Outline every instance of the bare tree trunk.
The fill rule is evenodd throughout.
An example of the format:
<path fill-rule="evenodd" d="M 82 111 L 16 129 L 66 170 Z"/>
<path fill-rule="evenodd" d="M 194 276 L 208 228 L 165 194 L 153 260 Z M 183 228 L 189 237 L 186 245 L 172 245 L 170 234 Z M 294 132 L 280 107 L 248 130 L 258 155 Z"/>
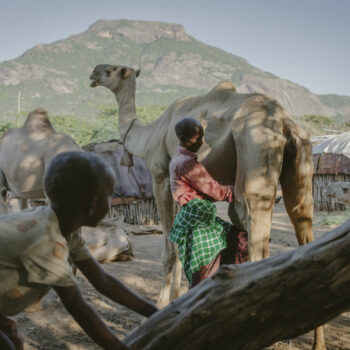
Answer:
<path fill-rule="evenodd" d="M 327 233 L 320 239 L 287 253 L 257 262 L 238 265 L 223 266 L 216 275 L 205 281 L 185 295 L 177 299 L 127 336 L 123 341 L 133 350 L 166 350 L 176 349 L 187 350 L 210 349 L 224 350 L 235 349 L 244 350 L 261 349 L 283 339 L 293 338 L 323 324 L 350 308 L 350 220 L 336 229 Z"/>

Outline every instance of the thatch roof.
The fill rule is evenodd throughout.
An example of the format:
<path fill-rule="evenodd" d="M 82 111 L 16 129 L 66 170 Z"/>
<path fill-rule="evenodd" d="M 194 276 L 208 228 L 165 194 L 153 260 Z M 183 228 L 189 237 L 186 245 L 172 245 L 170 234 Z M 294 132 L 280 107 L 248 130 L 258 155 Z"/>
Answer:
<path fill-rule="evenodd" d="M 319 174 L 325 175 L 330 174 L 336 175 L 337 174 L 350 174 L 350 132 L 346 132 L 341 134 L 331 136 L 313 146 L 312 153 L 313 153 L 314 171 L 314 175 Z"/>
<path fill-rule="evenodd" d="M 325 140 L 317 144 L 313 147 L 312 153 L 315 154 L 327 153 L 343 155 L 348 158 L 350 159 L 350 132 L 345 132 L 338 135 L 334 135 L 331 137 L 326 138 Z"/>
<path fill-rule="evenodd" d="M 315 140 L 319 143 L 313 143 L 313 147 L 312 151 L 313 155 L 314 174 L 313 179 L 313 190 L 314 206 L 316 210 L 324 210 L 328 211 L 345 210 L 345 205 L 333 198 L 327 198 L 324 193 L 324 188 L 328 183 L 342 181 L 350 181 L 350 132 L 346 132 L 338 135 L 329 135 L 322 140 Z"/>
<path fill-rule="evenodd" d="M 350 159 L 343 155 L 327 153 L 313 155 L 314 175 L 325 175 L 350 174 Z"/>

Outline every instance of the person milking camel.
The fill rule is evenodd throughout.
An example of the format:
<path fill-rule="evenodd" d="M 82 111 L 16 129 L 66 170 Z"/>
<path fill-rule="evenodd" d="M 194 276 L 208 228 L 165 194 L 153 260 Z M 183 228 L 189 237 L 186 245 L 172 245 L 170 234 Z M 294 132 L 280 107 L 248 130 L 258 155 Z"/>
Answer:
<path fill-rule="evenodd" d="M 201 124 L 195 119 L 187 117 L 176 123 L 175 131 L 179 141 L 179 148 L 169 164 L 171 192 L 174 199 L 181 207 L 175 219 L 174 224 L 170 231 L 169 239 L 177 244 L 185 273 L 191 288 L 216 273 L 220 265 L 241 263 L 248 260 L 248 241 L 247 232 L 237 229 L 231 224 L 216 216 L 216 210 L 215 201 L 234 201 L 234 195 L 233 186 L 224 186 L 215 181 L 202 164 L 198 162 L 196 155 L 203 143 L 204 130 Z"/>

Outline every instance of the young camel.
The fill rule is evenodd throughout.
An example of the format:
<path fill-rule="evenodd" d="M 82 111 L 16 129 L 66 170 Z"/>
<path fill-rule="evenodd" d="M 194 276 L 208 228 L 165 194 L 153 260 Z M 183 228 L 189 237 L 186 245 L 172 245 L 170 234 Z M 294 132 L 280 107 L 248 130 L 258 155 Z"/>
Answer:
<path fill-rule="evenodd" d="M 229 214 L 232 221 L 248 231 L 250 261 L 255 261 L 269 256 L 269 242 L 272 214 L 278 181 L 281 182 L 285 207 L 294 226 L 299 245 L 313 241 L 312 222 L 313 215 L 312 198 L 312 170 L 311 145 L 308 136 L 287 114 L 281 105 L 275 100 L 263 94 L 238 94 L 231 82 L 223 81 L 205 95 L 183 98 L 176 101 L 153 123 L 144 126 L 137 120 L 135 103 L 136 79 L 141 71 L 123 66 L 101 64 L 96 66 L 90 77 L 91 87 L 104 86 L 114 93 L 119 106 L 119 128 L 125 151 L 125 165 L 131 165 L 132 155 L 145 159 L 153 178 L 154 193 L 164 231 L 163 270 L 163 284 L 158 303 L 160 307 L 166 305 L 170 300 L 172 274 L 175 266 L 174 281 L 174 295 L 178 297 L 182 270 L 175 247 L 167 238 L 175 216 L 174 203 L 171 194 L 169 180 L 169 161 L 177 150 L 178 142 L 174 130 L 175 125 L 181 118 L 188 117 L 198 118 L 205 130 L 204 143 L 198 154 L 198 158 L 214 178 L 222 184 L 235 184 L 235 202 L 230 205 Z M 323 339 L 322 327 L 316 331 L 314 349 L 326 349 Z"/>

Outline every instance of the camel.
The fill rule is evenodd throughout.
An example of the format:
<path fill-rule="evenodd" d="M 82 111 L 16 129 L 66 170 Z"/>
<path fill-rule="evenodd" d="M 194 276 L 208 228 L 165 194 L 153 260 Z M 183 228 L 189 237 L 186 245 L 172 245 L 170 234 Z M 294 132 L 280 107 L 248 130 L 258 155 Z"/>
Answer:
<path fill-rule="evenodd" d="M 91 87 L 102 86 L 109 89 L 115 95 L 119 108 L 119 129 L 125 152 L 122 160 L 124 165 L 132 166 L 132 155 L 145 159 L 153 179 L 153 189 L 164 232 L 163 267 L 163 285 L 158 301 L 158 307 L 168 304 L 171 294 L 171 280 L 173 275 L 174 297 L 179 295 L 182 268 L 178 258 L 176 249 L 168 238 L 168 233 L 173 223 L 175 213 L 169 180 L 169 160 L 177 152 L 178 142 L 174 130 L 175 125 L 181 118 L 188 117 L 198 118 L 205 131 L 204 143 L 198 154 L 198 158 L 216 180 L 222 184 L 234 184 L 235 202 L 229 205 L 229 215 L 232 222 L 246 230 L 249 237 L 249 260 L 255 261 L 269 256 L 269 242 L 272 214 L 278 182 L 280 181 L 283 194 L 283 201 L 295 230 L 298 242 L 301 245 L 314 240 L 312 228 L 313 209 L 312 202 L 312 171 L 311 145 L 308 134 L 291 119 L 281 105 L 274 99 L 266 95 L 257 93 L 239 94 L 231 82 L 223 81 L 206 94 L 178 99 L 153 123 L 144 126 L 137 118 L 135 102 L 136 79 L 141 72 L 130 67 L 106 64 L 98 64 L 90 75 Z M 323 339 L 323 330 L 319 327 L 315 333 L 315 349 L 326 349 Z"/>
<path fill-rule="evenodd" d="M 348 206 L 350 206 L 350 183 L 348 182 L 335 182 L 333 183 L 328 183 L 325 188 L 324 191 L 325 196 L 329 198 L 335 198 Z"/>
<path fill-rule="evenodd" d="M 83 151 L 69 135 L 56 132 L 51 124 L 46 111 L 42 109 L 37 109 L 30 113 L 22 127 L 5 132 L 0 139 L 0 186 L 2 198 L 1 203 L 2 214 L 8 212 L 15 206 L 8 205 L 14 199 L 20 199 L 19 210 L 27 206 L 26 200 L 41 199 L 45 198 L 42 180 L 46 169 L 51 159 L 59 153 L 67 151 Z M 96 228 L 82 227 L 82 234 L 92 254 L 98 261 L 103 262 L 118 260 L 131 260 L 133 246 L 131 241 L 123 227 L 122 220 L 111 219 L 100 222 Z"/>
<path fill-rule="evenodd" d="M 21 202 L 21 208 L 26 207 L 25 200 L 30 199 L 34 199 L 45 198 L 42 181 L 46 169 L 51 159 L 56 155 L 62 152 L 69 151 L 81 151 L 80 148 L 70 136 L 65 134 L 56 132 L 51 124 L 46 111 L 42 109 L 36 109 L 29 114 L 23 126 L 19 128 L 11 129 L 4 133 L 0 139 L 0 186 L 2 198 L 0 211 L 1 209 L 2 213 L 9 211 L 5 203 L 5 196 L 8 190 L 11 192 L 13 198 L 18 198 Z"/>
<path fill-rule="evenodd" d="M 104 263 L 114 261 L 129 261 L 133 259 L 133 244 L 128 233 L 123 224 L 123 217 L 110 218 L 112 219 L 103 220 L 95 227 L 82 226 L 81 231 L 82 236 L 85 241 L 88 248 L 95 259 L 101 263 Z"/>

